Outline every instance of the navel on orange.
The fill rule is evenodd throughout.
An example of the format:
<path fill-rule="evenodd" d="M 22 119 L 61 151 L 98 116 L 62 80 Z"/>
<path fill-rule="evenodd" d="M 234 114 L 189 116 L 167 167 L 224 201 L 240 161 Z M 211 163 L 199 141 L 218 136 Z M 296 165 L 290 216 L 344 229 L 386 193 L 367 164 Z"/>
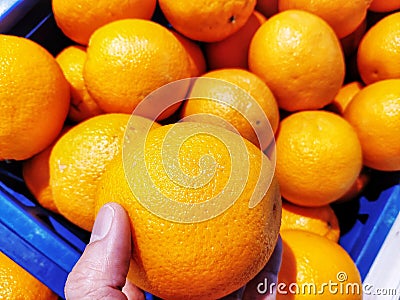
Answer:
<path fill-rule="evenodd" d="M 374 82 L 386 79 L 393 79 L 400 78 L 400 44 L 398 41 L 400 34 L 400 11 L 387 16 L 374 25 L 364 36 L 360 43 L 357 55 L 357 63 L 359 72 L 362 79 L 366 84 L 370 84 Z"/>

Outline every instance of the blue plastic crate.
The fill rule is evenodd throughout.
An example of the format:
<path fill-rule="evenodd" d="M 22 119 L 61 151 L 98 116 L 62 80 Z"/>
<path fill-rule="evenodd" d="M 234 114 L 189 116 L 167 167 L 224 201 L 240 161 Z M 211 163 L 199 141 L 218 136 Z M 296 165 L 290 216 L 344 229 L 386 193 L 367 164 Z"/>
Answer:
<path fill-rule="evenodd" d="M 50 212 L 40 207 L 26 188 L 21 175 L 21 164 L 17 162 L 0 162 L 0 250 L 40 280 L 60 296 L 64 298 L 63 289 L 68 274 L 80 256 L 89 239 L 89 233 L 78 228 L 59 215 Z M 394 222 L 400 210 L 400 172 L 390 173 L 371 171 L 372 178 L 371 183 L 358 200 L 345 203 L 333 205 L 339 219 L 342 234 L 340 243 L 349 253 L 356 263 L 364 280 Z M 2 0 L 0 6 L 6 3 L 9 8 L 5 14 L 0 8 L 0 27 L 3 23 L 9 34 L 27 37 L 41 44 L 54 55 L 72 42 L 57 28 L 51 12 L 51 0 L 31 0 L 8 1 Z M 157 11 L 154 18 L 159 19 L 161 15 Z M 146 294 L 146 299 L 154 299 L 150 294 Z M 166 24 L 163 18 L 162 23 Z M 23 17 L 22 21 L 17 23 Z"/>
<path fill-rule="evenodd" d="M 32 7 L 40 1 L 38 0 L 2 0 L 0 3 L 0 33 L 4 33 L 9 31 L 19 20 L 21 20 Z"/>
<path fill-rule="evenodd" d="M 41 208 L 29 193 L 19 173 L 20 165 L 16 163 L 12 164 L 0 163 L 0 250 L 19 264 L 62 297 L 65 283 L 68 274 L 84 250 L 89 234 L 72 225 L 60 216 Z"/>
<path fill-rule="evenodd" d="M 400 172 L 382 172 L 374 171 L 370 174 L 372 178 L 370 183 L 360 197 L 354 201 L 333 205 L 341 226 L 341 237 L 339 242 L 348 252 L 355 262 L 360 272 L 362 279 L 365 278 L 381 247 L 392 226 L 399 214 L 400 210 Z"/>

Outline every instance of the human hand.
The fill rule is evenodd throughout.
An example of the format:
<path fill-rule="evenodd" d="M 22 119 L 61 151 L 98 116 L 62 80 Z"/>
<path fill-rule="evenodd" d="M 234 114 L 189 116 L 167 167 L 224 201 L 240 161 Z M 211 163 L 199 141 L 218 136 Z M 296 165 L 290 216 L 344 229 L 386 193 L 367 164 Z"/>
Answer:
<path fill-rule="evenodd" d="M 143 292 L 138 288 L 126 280 L 131 256 L 131 240 L 130 221 L 126 212 L 121 206 L 115 203 L 108 203 L 101 208 L 96 219 L 89 244 L 69 275 L 65 287 L 65 295 L 67 300 L 84 299 L 114 299 L 145 300 Z M 266 294 L 262 295 L 257 292 L 258 285 L 263 282 L 266 277 L 268 282 L 276 282 L 279 269 L 282 249 L 280 240 L 270 260 L 263 270 L 251 281 L 243 288 L 223 298 L 225 300 L 241 299 L 264 300 L 276 299 L 274 295 Z"/>

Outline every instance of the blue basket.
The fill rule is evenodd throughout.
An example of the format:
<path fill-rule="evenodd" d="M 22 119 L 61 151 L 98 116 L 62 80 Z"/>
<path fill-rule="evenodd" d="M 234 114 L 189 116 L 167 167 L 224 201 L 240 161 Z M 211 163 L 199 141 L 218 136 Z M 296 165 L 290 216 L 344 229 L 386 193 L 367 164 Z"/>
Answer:
<path fill-rule="evenodd" d="M 19 171 L 21 169 L 19 164 L 10 164 L 0 163 L 0 250 L 32 274 L 62 297 L 66 278 L 83 251 L 88 240 L 89 234 L 71 224 L 60 216 L 41 208 L 29 193 L 23 181 Z"/>
<path fill-rule="evenodd" d="M 40 206 L 26 188 L 21 175 L 21 164 L 17 162 L 0 162 L 0 250 L 45 284 L 61 297 L 64 297 L 63 289 L 68 274 L 80 256 L 89 239 L 89 233 L 78 228 L 59 215 L 55 214 L 44 209 Z M 350 254 L 356 263 L 364 280 L 400 209 L 400 172 L 387 173 L 371 171 L 372 181 L 359 199 L 346 203 L 332 205 L 339 218 L 342 234 L 340 243 Z M 58 29 L 52 16 L 50 0 L 20 1 L 4 1 L 9 7 L 6 13 L 0 12 L 0 30 L 5 27 L 9 34 L 28 37 L 42 45 L 55 55 L 72 42 Z M 24 16 L 24 20 L 8 30 L 13 25 Z M 146 293 L 146 299 L 153 299 L 152 295 Z M 160 18 L 159 10 L 155 15 L 156 20 Z M 27 13 L 34 4 L 36 5 Z"/>
<path fill-rule="evenodd" d="M 25 16 L 27 12 L 39 2 L 39 0 L 2 0 L 0 3 L 0 33 L 4 33 L 9 31 L 13 26 Z"/>

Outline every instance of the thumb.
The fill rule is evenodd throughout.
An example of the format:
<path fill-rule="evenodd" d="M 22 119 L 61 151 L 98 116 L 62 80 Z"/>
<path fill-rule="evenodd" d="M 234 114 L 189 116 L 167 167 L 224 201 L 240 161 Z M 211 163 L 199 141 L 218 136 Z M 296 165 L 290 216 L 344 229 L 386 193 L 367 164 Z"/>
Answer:
<path fill-rule="evenodd" d="M 124 209 L 119 205 L 115 203 L 108 203 L 101 208 L 95 221 L 90 241 L 81 257 L 72 270 L 67 279 L 65 290 L 66 299 L 128 299 L 122 291 L 126 281 L 126 277 L 128 272 L 131 255 L 131 236 L 129 219 Z"/>

